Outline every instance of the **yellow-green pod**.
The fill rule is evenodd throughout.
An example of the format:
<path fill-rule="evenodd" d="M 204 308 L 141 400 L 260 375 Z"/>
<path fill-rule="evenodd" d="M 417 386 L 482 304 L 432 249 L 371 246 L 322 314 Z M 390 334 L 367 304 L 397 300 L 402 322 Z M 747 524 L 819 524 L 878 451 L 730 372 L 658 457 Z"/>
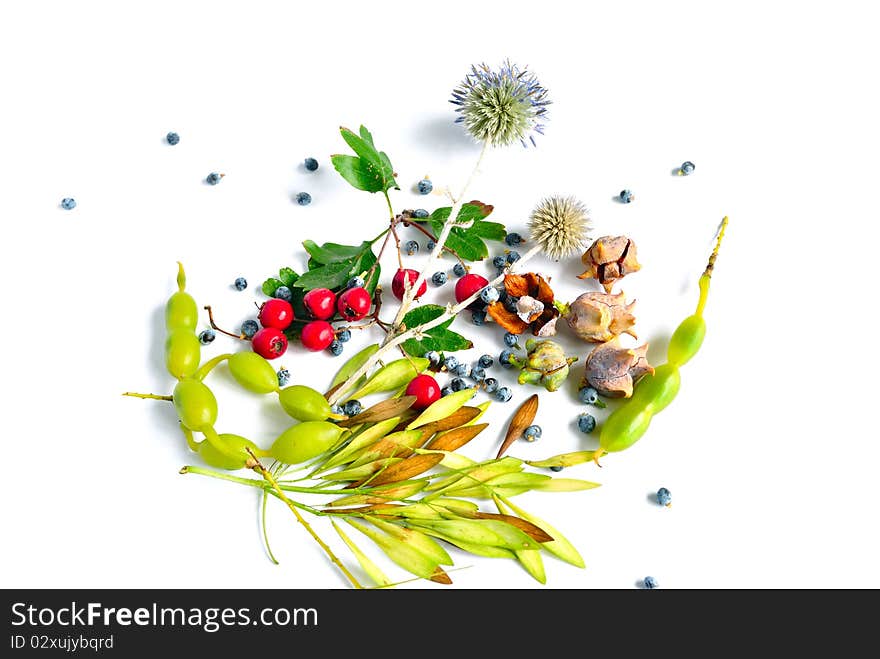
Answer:
<path fill-rule="evenodd" d="M 181 424 L 190 430 L 200 432 L 216 423 L 218 409 L 216 398 L 208 387 L 200 381 L 187 378 L 178 382 L 173 391 L 172 396 L 173 404 L 178 414 Z"/>
<path fill-rule="evenodd" d="M 278 377 L 275 370 L 267 360 L 255 352 L 240 352 L 232 355 L 228 359 L 228 365 L 231 373 L 236 381 L 244 388 L 254 393 L 265 394 L 279 390 Z"/>
<path fill-rule="evenodd" d="M 308 421 L 293 426 L 284 432 L 277 438 L 268 452 L 271 457 L 285 464 L 298 464 L 316 457 L 333 446 L 345 430 L 334 424 L 323 421 Z"/>
<path fill-rule="evenodd" d="M 364 396 L 373 393 L 393 391 L 405 386 L 416 376 L 426 369 L 430 363 L 427 358 L 402 358 L 388 363 L 373 374 L 362 387 L 346 398 L 359 399 Z"/>
<path fill-rule="evenodd" d="M 677 394 L 680 388 L 680 373 L 678 367 L 670 362 L 656 368 L 654 374 L 648 374 L 639 380 L 635 387 L 632 399 L 628 404 L 639 405 L 650 408 L 652 414 L 657 414 L 670 404 Z"/>
<path fill-rule="evenodd" d="M 645 433 L 649 427 L 652 416 L 651 408 L 642 406 L 638 401 L 629 400 L 610 414 L 601 427 L 600 436 L 600 448 L 608 452 L 622 451 L 636 443 Z"/>
<path fill-rule="evenodd" d="M 189 329 L 182 328 L 173 330 L 168 334 L 165 344 L 165 360 L 166 368 L 171 375 L 179 379 L 190 377 L 198 370 L 200 361 L 200 343 L 198 337 Z"/>
<path fill-rule="evenodd" d="M 702 344 L 706 333 L 706 324 L 701 315 L 694 314 L 688 317 L 677 327 L 670 340 L 667 351 L 667 358 L 668 362 L 677 366 L 681 366 L 688 362 L 698 351 Z"/>
<path fill-rule="evenodd" d="M 194 331 L 198 322 L 198 312 L 196 303 L 193 297 L 184 291 L 186 279 L 182 264 L 178 263 L 179 269 L 177 280 L 179 290 L 172 295 L 166 304 L 165 315 L 166 329 L 170 331 L 176 329 L 187 329 Z"/>
<path fill-rule="evenodd" d="M 205 463 L 216 468 L 228 470 L 237 470 L 243 468 L 250 457 L 245 449 L 250 449 L 258 457 L 262 452 L 253 442 L 243 437 L 233 434 L 224 433 L 217 436 L 228 452 L 222 453 L 208 440 L 201 442 L 198 447 L 198 453 Z"/>
<path fill-rule="evenodd" d="M 279 401 L 282 407 L 289 416 L 300 421 L 323 421 L 331 416 L 330 406 L 326 398 L 319 392 L 305 385 L 292 385 L 278 391 Z"/>

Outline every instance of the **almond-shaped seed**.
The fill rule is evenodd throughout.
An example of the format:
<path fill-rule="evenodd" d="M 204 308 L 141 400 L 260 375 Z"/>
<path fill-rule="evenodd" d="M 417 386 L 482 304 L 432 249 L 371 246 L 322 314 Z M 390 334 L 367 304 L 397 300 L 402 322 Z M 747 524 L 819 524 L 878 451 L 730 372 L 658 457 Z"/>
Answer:
<path fill-rule="evenodd" d="M 525 461 L 528 465 L 539 468 L 562 467 L 567 467 L 589 462 L 594 461 L 597 451 L 579 451 L 561 454 L 543 460 L 533 461 Z"/>
<path fill-rule="evenodd" d="M 517 559 L 527 572 L 537 581 L 542 584 L 546 584 L 546 575 L 542 556 L 540 550 L 518 550 L 514 552 Z"/>
<path fill-rule="evenodd" d="M 584 568 L 585 564 L 580 554 L 571 542 L 560 532 L 544 520 L 536 516 L 530 514 L 518 507 L 505 498 L 504 502 L 510 509 L 520 517 L 528 520 L 545 530 L 550 535 L 554 538 L 552 541 L 542 544 L 542 548 L 548 551 L 563 560 L 579 568 Z M 496 505 L 500 505 L 500 501 L 496 499 Z"/>
<path fill-rule="evenodd" d="M 423 489 L 428 482 L 425 480 L 413 480 L 374 488 L 374 491 L 369 494 L 361 494 L 345 496 L 328 504 L 328 506 L 345 506 L 361 504 L 376 504 L 405 499 L 410 497 Z"/>
<path fill-rule="evenodd" d="M 496 457 L 499 458 L 503 455 L 513 442 L 520 437 L 525 429 L 532 424 L 538 410 L 538 395 L 534 394 L 523 402 L 513 416 L 508 426 L 508 430 Z"/>
<path fill-rule="evenodd" d="M 359 455 L 361 450 L 375 443 L 387 434 L 397 423 L 397 418 L 392 418 L 378 423 L 371 427 L 366 429 L 352 439 L 348 445 L 341 449 L 334 455 L 318 470 L 312 473 L 312 477 L 329 469 L 352 461 Z"/>
<path fill-rule="evenodd" d="M 369 483 L 374 486 L 379 484 L 397 482 L 402 480 L 406 480 L 425 472 L 437 465 L 442 459 L 442 455 L 430 454 L 428 455 L 415 455 L 387 467 L 373 478 L 369 479 Z"/>
<path fill-rule="evenodd" d="M 480 484 L 490 478 L 503 474 L 522 471 L 523 465 L 522 460 L 508 456 L 499 460 L 493 459 L 478 463 L 442 479 L 430 483 L 425 490 L 435 492 L 431 496 L 435 498 L 451 485 L 466 478 L 469 484 Z"/>
<path fill-rule="evenodd" d="M 366 347 L 348 359 L 339 370 L 331 383 L 331 387 L 325 395 L 328 396 L 369 360 L 370 357 L 377 352 L 379 348 L 379 344 L 371 344 Z"/>
<path fill-rule="evenodd" d="M 440 583 L 451 583 L 451 580 L 438 564 L 414 548 L 364 523 L 351 519 L 346 519 L 348 523 L 368 537 L 396 564 L 414 575 Z"/>
<path fill-rule="evenodd" d="M 372 560 L 357 547 L 354 543 L 332 519 L 331 521 L 332 525 L 340 537 L 352 552 L 361 567 L 370 579 L 379 587 L 391 586 L 392 582 Z"/>
<path fill-rule="evenodd" d="M 428 444 L 426 448 L 435 450 L 454 451 L 460 448 L 469 442 L 484 430 L 489 424 L 481 424 L 459 427 L 435 436 L 433 440 Z"/>
<path fill-rule="evenodd" d="M 554 492 L 566 492 L 581 491 L 600 487 L 600 483 L 591 482 L 579 479 L 561 478 L 552 478 L 532 488 L 537 491 Z"/>
<path fill-rule="evenodd" d="M 412 429 L 417 428 L 441 419 L 445 419 L 463 406 L 476 394 L 476 388 L 468 388 L 450 394 L 439 399 L 430 405 L 406 427 Z"/>
<path fill-rule="evenodd" d="M 401 431 L 390 434 L 365 449 L 351 465 L 351 467 L 356 467 L 383 457 L 407 457 L 412 454 L 412 448 L 416 446 L 421 442 L 422 434 L 418 429 L 411 431 Z"/>
<path fill-rule="evenodd" d="M 482 413 L 478 405 L 477 407 L 463 406 L 445 418 L 433 422 L 424 426 L 425 429 L 429 429 L 434 432 L 438 433 L 453 429 L 470 423 L 479 417 Z"/>
<path fill-rule="evenodd" d="M 386 532 L 391 536 L 409 545 L 439 565 L 453 565 L 453 561 L 445 549 L 427 535 L 414 529 L 401 526 L 381 519 L 374 516 L 365 516 L 367 520 L 379 529 Z"/>
<path fill-rule="evenodd" d="M 402 358 L 386 364 L 369 377 L 364 385 L 346 398 L 351 399 L 360 399 L 365 396 L 374 393 L 393 391 L 405 386 L 410 380 L 429 366 L 429 360 L 424 358 Z"/>
<path fill-rule="evenodd" d="M 436 499 L 432 503 L 432 505 L 441 507 L 453 513 L 467 513 L 476 511 L 480 508 L 476 503 L 467 500 L 441 497 Z"/>
<path fill-rule="evenodd" d="M 479 412 L 474 418 L 470 420 L 463 425 L 472 425 L 476 423 L 485 413 L 491 404 L 491 401 L 486 401 L 476 406 Z"/>
<path fill-rule="evenodd" d="M 368 408 L 362 412 L 345 420 L 338 422 L 338 426 L 349 427 L 362 423 L 371 423 L 380 422 L 391 418 L 398 417 L 418 399 L 414 396 L 405 396 L 400 398 L 391 398 L 380 402 Z"/>
<path fill-rule="evenodd" d="M 543 543 L 552 541 L 553 537 L 548 534 L 541 528 L 529 521 L 519 517 L 502 513 L 478 512 L 473 513 L 473 517 L 480 519 L 494 519 L 508 523 L 518 528 L 528 535 L 537 542 Z"/>
<path fill-rule="evenodd" d="M 516 559 L 515 553 L 508 549 L 501 547 L 490 545 L 483 545 L 464 541 L 460 539 L 450 537 L 433 529 L 422 529 L 425 533 L 445 541 L 469 553 L 479 556 L 491 558 L 501 558 Z"/>
<path fill-rule="evenodd" d="M 490 519 L 471 520 L 467 519 L 446 519 L 442 520 L 411 520 L 409 524 L 436 530 L 447 535 L 470 543 L 503 547 L 511 550 L 534 549 L 540 549 L 540 544 L 530 538 L 527 534 L 515 527 L 502 521 Z"/>
<path fill-rule="evenodd" d="M 321 480 L 338 481 L 361 481 L 383 468 L 388 467 L 403 461 L 403 458 L 383 458 L 360 466 L 356 468 L 348 469 L 321 476 Z"/>

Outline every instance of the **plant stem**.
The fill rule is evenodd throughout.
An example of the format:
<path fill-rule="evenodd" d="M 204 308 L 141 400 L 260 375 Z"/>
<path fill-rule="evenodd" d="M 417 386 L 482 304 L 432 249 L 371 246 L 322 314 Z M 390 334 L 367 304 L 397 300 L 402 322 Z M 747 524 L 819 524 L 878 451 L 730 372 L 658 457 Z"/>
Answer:
<path fill-rule="evenodd" d="M 168 395 L 164 395 L 148 394 L 132 392 L 124 392 L 122 395 L 124 396 L 135 397 L 143 399 L 151 399 L 167 401 L 173 401 L 172 396 Z"/>

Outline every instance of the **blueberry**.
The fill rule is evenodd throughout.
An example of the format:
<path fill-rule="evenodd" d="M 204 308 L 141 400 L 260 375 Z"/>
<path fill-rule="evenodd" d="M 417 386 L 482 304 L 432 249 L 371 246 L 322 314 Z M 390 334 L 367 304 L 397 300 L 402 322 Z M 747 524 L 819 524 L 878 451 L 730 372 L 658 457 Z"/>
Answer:
<path fill-rule="evenodd" d="M 517 313 L 517 303 L 519 299 L 518 297 L 510 296 L 508 295 L 503 301 L 503 305 L 506 310 L 512 313 Z"/>
<path fill-rule="evenodd" d="M 426 244 L 426 248 L 428 251 L 432 251 L 435 249 L 436 245 L 435 241 L 429 240 Z"/>
<path fill-rule="evenodd" d="M 623 203 L 630 203 L 634 198 L 633 193 L 627 189 L 623 189 L 619 194 L 619 200 Z"/>
<path fill-rule="evenodd" d="M 432 182 L 428 179 L 423 179 L 418 182 L 417 187 L 419 193 L 423 195 L 427 195 L 433 190 L 433 186 Z"/>
<path fill-rule="evenodd" d="M 361 403 L 357 400 L 348 400 L 343 406 L 343 413 L 349 416 L 354 416 L 358 414 L 362 411 L 362 407 Z"/>
<path fill-rule="evenodd" d="M 454 356 L 450 355 L 446 356 L 443 362 L 443 366 L 445 367 L 448 372 L 452 372 L 456 368 L 458 364 L 458 359 Z"/>
<path fill-rule="evenodd" d="M 597 403 L 599 399 L 598 393 L 596 389 L 592 387 L 584 387 L 578 390 L 578 396 L 580 401 L 586 404 L 593 405 Z"/>
<path fill-rule="evenodd" d="M 285 367 L 277 371 L 277 376 L 279 387 L 285 387 L 289 383 L 290 377 L 290 373 Z"/>
<path fill-rule="evenodd" d="M 484 380 L 483 379 L 483 383 L 486 393 L 490 394 L 496 392 L 498 388 L 498 383 L 497 379 L 489 377 Z"/>
<path fill-rule="evenodd" d="M 656 494 L 656 498 L 659 505 L 667 507 L 671 505 L 671 494 L 669 490 L 665 487 L 661 487 Z"/>
<path fill-rule="evenodd" d="M 459 377 L 455 377 L 450 382 L 450 386 L 453 392 L 457 392 L 462 390 L 466 388 L 467 386 L 464 380 Z"/>
<path fill-rule="evenodd" d="M 305 206 L 311 203 L 312 199 L 310 194 L 306 192 L 299 192 L 295 197 L 296 203 L 301 206 Z"/>
<path fill-rule="evenodd" d="M 499 358 L 499 363 L 505 368 L 512 368 L 514 364 L 511 360 L 515 358 L 514 352 L 512 350 L 506 349 L 500 353 Z"/>
<path fill-rule="evenodd" d="M 500 256 L 493 257 L 492 265 L 498 269 L 502 269 L 506 266 L 507 262 L 505 256 L 498 255 Z"/>
<path fill-rule="evenodd" d="M 420 208 L 413 211 L 412 216 L 417 219 L 426 219 L 429 215 L 428 210 Z"/>
<path fill-rule="evenodd" d="M 507 262 L 511 264 L 515 263 L 516 261 L 520 260 L 521 256 L 518 251 L 512 251 L 507 254 Z"/>
<path fill-rule="evenodd" d="M 460 377 L 466 377 L 469 371 L 469 367 L 464 363 L 458 363 L 452 370 L 451 368 L 450 374 Z"/>
<path fill-rule="evenodd" d="M 447 281 L 447 274 L 442 271 L 437 271 L 432 276 L 432 283 L 437 286 L 443 286 Z"/>
<path fill-rule="evenodd" d="M 444 397 L 449 395 L 454 392 L 450 386 L 445 386 L 441 388 L 441 396 Z"/>
<path fill-rule="evenodd" d="M 521 235 L 515 232 L 506 234 L 505 241 L 507 245 L 512 247 L 521 244 L 523 241 Z"/>
<path fill-rule="evenodd" d="M 488 286 L 483 288 L 480 294 L 480 298 L 483 302 L 487 304 L 491 304 L 498 301 L 500 295 L 498 290 L 492 286 Z"/>
<path fill-rule="evenodd" d="M 405 250 L 407 254 L 411 256 L 419 252 L 419 244 L 414 240 L 409 240 L 405 245 Z"/>
<path fill-rule="evenodd" d="M 206 182 L 211 185 L 215 185 L 219 183 L 224 176 L 216 172 L 211 172 L 206 178 Z"/>
<path fill-rule="evenodd" d="M 237 277 L 234 282 L 234 287 L 239 291 L 244 291 L 247 287 L 247 280 L 242 277 Z"/>
<path fill-rule="evenodd" d="M 354 277 L 349 280 L 346 285 L 346 289 L 362 287 L 365 285 L 364 279 L 360 277 Z"/>
<path fill-rule="evenodd" d="M 286 286 L 280 286 L 275 290 L 274 297 L 276 298 L 284 300 L 288 302 L 292 300 L 292 291 Z"/>
<path fill-rule="evenodd" d="M 215 332 L 211 329 L 206 329 L 200 333 L 198 338 L 201 344 L 205 345 L 209 344 L 214 341 L 216 337 Z"/>
<path fill-rule="evenodd" d="M 472 312 L 472 323 L 478 326 L 481 326 L 485 323 L 487 315 L 486 311 L 482 310 L 477 310 Z"/>
<path fill-rule="evenodd" d="M 642 582 L 642 587 L 645 589 L 655 589 L 659 586 L 657 582 L 652 576 L 646 576 Z"/>
<path fill-rule="evenodd" d="M 511 390 L 507 387 L 501 387 L 496 391 L 495 395 L 497 399 L 501 402 L 507 402 L 511 400 L 512 396 Z"/>
<path fill-rule="evenodd" d="M 542 436 L 542 430 L 540 426 L 536 425 L 529 425 L 523 432 L 523 438 L 530 442 L 532 442 L 538 439 Z"/>
<path fill-rule="evenodd" d="M 554 472 L 559 472 L 563 470 L 563 467 L 561 466 L 552 466 L 551 465 L 550 470 Z"/>
<path fill-rule="evenodd" d="M 695 165 L 690 161 L 685 161 L 680 168 L 680 174 L 686 176 L 692 173 L 695 169 Z"/>
<path fill-rule="evenodd" d="M 304 161 L 304 165 L 306 170 L 311 171 L 316 171 L 319 167 L 317 160 L 311 157 L 307 157 Z"/>
<path fill-rule="evenodd" d="M 343 351 L 343 344 L 338 339 L 333 341 L 329 345 L 327 349 L 333 356 L 339 356 Z"/>
<path fill-rule="evenodd" d="M 596 420 L 592 415 L 585 413 L 578 416 L 578 420 L 577 421 L 579 430 L 584 433 L 590 433 L 595 430 L 596 424 Z"/>
<path fill-rule="evenodd" d="M 61 207 L 66 210 L 71 210 L 76 207 L 76 201 L 72 198 L 64 198 L 61 202 Z"/>
<path fill-rule="evenodd" d="M 457 263 L 453 268 L 453 272 L 456 276 L 461 277 L 465 275 L 466 271 L 464 267 L 461 263 Z"/>
<path fill-rule="evenodd" d="M 241 326 L 241 333 L 247 338 L 252 338 L 256 333 L 259 329 L 259 325 L 256 320 L 248 319 L 243 322 Z"/>
<path fill-rule="evenodd" d="M 179 135 L 175 132 L 169 132 L 166 136 L 167 143 L 171 145 L 175 145 L 179 143 L 180 139 Z"/>
<path fill-rule="evenodd" d="M 339 331 L 336 336 L 336 340 L 340 342 L 340 343 L 344 343 L 349 341 L 351 337 L 351 331 L 347 329 L 342 329 L 344 330 Z"/>
<path fill-rule="evenodd" d="M 478 359 L 478 365 L 482 368 L 486 369 L 491 368 L 494 364 L 494 359 L 491 355 L 485 354 Z"/>
<path fill-rule="evenodd" d="M 342 414 L 344 413 L 342 407 L 337 404 L 331 406 L 330 411 L 334 414 Z"/>
<path fill-rule="evenodd" d="M 516 347 L 518 344 L 518 336 L 507 331 L 504 336 L 504 343 L 509 347 Z"/>
<path fill-rule="evenodd" d="M 481 367 L 477 366 L 471 369 L 470 376 L 475 382 L 480 382 L 484 380 L 486 376 L 485 369 Z"/>

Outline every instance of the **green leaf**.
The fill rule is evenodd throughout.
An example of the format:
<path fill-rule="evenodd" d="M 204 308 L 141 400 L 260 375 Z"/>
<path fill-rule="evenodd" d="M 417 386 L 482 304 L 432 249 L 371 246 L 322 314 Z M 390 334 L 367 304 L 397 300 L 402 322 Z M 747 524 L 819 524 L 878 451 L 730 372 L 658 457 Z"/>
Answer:
<path fill-rule="evenodd" d="M 453 250 L 463 259 L 469 261 L 483 260 L 490 253 L 483 239 L 502 241 L 506 235 L 506 230 L 503 224 L 483 220 L 492 212 L 492 207 L 478 202 L 463 204 L 457 216 L 457 222 L 471 222 L 471 227 L 456 227 L 452 229 L 445 245 Z M 451 207 L 436 208 L 428 219 L 435 234 L 439 235 L 451 212 Z"/>
<path fill-rule="evenodd" d="M 370 251 L 371 244 L 365 241 L 359 245 L 343 245 L 332 243 L 325 243 L 319 247 L 315 242 L 306 239 L 302 244 L 306 250 L 315 262 L 323 265 L 351 260 L 361 256 L 364 251 Z"/>
<path fill-rule="evenodd" d="M 503 241 L 507 234 L 505 226 L 502 223 L 481 221 L 475 223 L 469 233 L 484 239 L 499 241 Z"/>
<path fill-rule="evenodd" d="M 444 313 L 445 310 L 443 306 L 432 304 L 426 304 L 415 308 L 407 313 L 403 319 L 403 324 L 408 328 L 412 328 L 435 319 Z M 443 325 L 448 326 L 448 323 L 444 323 Z"/>
<path fill-rule="evenodd" d="M 279 275 L 279 279 L 281 283 L 289 288 L 292 288 L 299 277 L 299 276 L 295 271 L 288 267 L 280 268 Z"/>
<path fill-rule="evenodd" d="M 295 287 L 300 289 L 309 290 L 317 288 L 325 288 L 332 289 L 341 287 L 348 281 L 352 267 L 350 262 L 340 262 L 326 265 L 310 270 L 302 275 L 295 283 Z"/>
<path fill-rule="evenodd" d="M 392 582 L 370 558 L 360 550 L 335 522 L 331 520 L 332 525 L 339 535 L 355 556 L 364 571 L 377 586 L 382 587 L 389 586 Z"/>
<path fill-rule="evenodd" d="M 373 193 L 378 192 L 382 190 L 382 184 L 379 178 L 375 176 L 374 169 L 368 163 L 357 157 L 348 155 L 332 155 L 331 160 L 334 167 L 341 176 L 351 185 L 357 189 Z"/>
<path fill-rule="evenodd" d="M 277 289 L 283 285 L 283 282 L 278 279 L 274 278 L 268 278 L 262 285 L 262 292 L 269 297 L 273 297 Z"/>
<path fill-rule="evenodd" d="M 445 245 L 456 252 L 461 259 L 468 261 L 478 261 L 487 257 L 489 253 L 488 247 L 479 236 L 473 233 L 468 233 L 461 229 L 454 229 L 450 232 Z"/>
<path fill-rule="evenodd" d="M 365 127 L 361 125 L 360 136 L 345 128 L 340 129 L 342 137 L 357 155 L 332 155 L 331 160 L 335 169 L 355 188 L 370 192 L 384 192 L 391 188 L 398 188 L 390 160 L 386 154 L 377 150 L 374 144 L 372 136 Z"/>
<path fill-rule="evenodd" d="M 403 343 L 403 350 L 413 357 L 423 357 L 428 351 L 451 352 L 472 348 L 473 343 L 461 335 L 448 329 L 455 318 L 450 318 L 449 320 L 424 332 L 422 339 L 409 339 Z M 404 315 L 403 324 L 410 329 L 435 319 L 444 313 L 444 307 L 437 305 L 422 305 Z"/>

